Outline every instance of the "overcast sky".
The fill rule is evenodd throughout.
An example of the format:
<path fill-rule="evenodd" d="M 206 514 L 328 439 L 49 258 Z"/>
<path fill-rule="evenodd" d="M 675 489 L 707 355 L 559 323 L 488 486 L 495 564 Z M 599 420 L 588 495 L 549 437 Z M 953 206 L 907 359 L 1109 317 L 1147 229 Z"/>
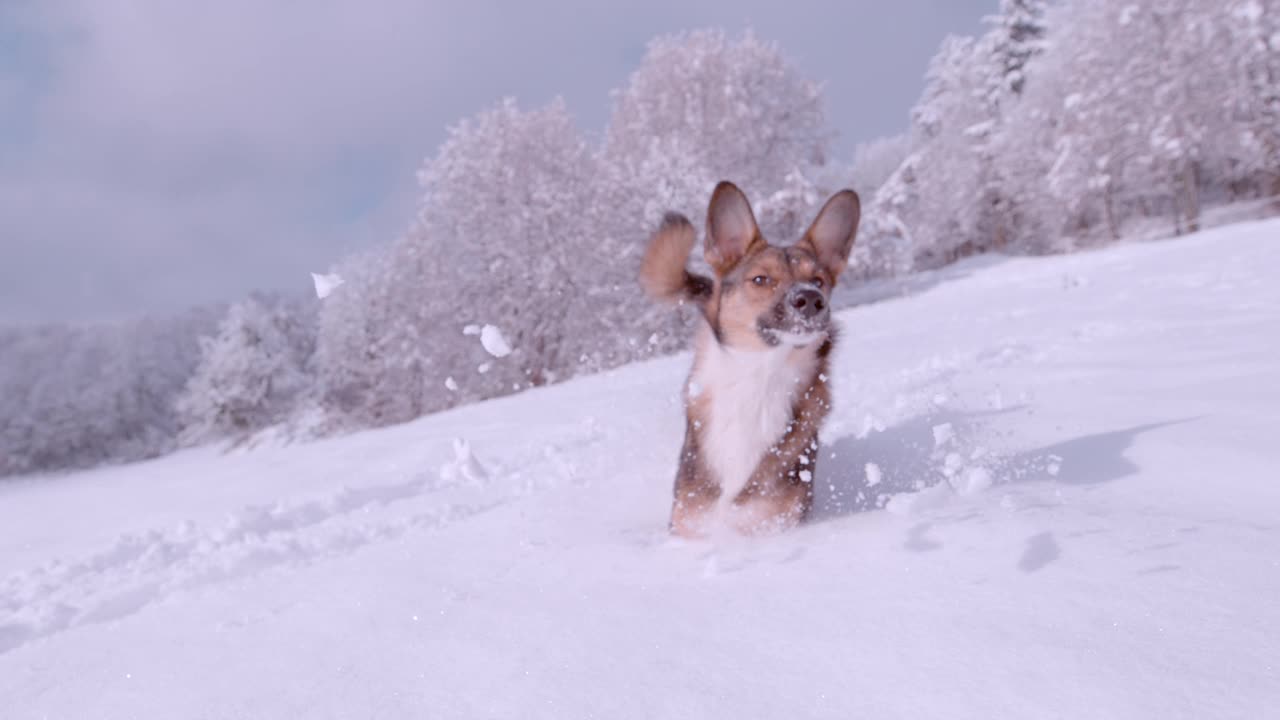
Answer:
<path fill-rule="evenodd" d="M 655 34 L 709 26 L 753 27 L 761 38 L 776 40 L 807 76 L 824 82 L 830 120 L 841 135 L 837 150 L 847 159 L 855 143 L 901 130 L 931 54 L 946 33 L 973 33 L 997 0 L 847 0 L 843 2 L 690 2 L 655 0 L 634 3 L 357 0 L 0 0 L 0 322 L 110 319 L 240 296 L 252 289 L 306 289 L 310 270 L 323 270 L 346 253 L 387 240 L 406 226 L 414 212 L 414 171 L 443 139 L 446 127 L 510 94 L 529 108 L 563 94 L 585 131 L 599 133 L 608 115 L 610 89 L 622 85 Z"/>

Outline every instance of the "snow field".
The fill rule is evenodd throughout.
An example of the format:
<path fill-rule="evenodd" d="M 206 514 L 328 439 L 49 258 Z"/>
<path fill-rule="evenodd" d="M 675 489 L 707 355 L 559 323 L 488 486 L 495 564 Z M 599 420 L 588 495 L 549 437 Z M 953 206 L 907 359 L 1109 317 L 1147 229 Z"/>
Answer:
<path fill-rule="evenodd" d="M 230 452 L 204 447 L 146 463 L 0 484 L 0 696 L 5 718 L 562 717 L 1190 718 L 1265 717 L 1280 699 L 1280 489 L 1274 432 L 1280 426 L 1279 221 L 1231 226 L 1182 239 L 1047 259 L 977 260 L 913 281 L 913 293 L 846 310 L 832 378 L 837 400 L 813 478 L 819 493 L 815 521 L 781 537 L 677 542 L 663 531 L 682 428 L 679 390 L 690 359 L 677 356 L 432 416 L 409 424 L 315 443 Z"/>

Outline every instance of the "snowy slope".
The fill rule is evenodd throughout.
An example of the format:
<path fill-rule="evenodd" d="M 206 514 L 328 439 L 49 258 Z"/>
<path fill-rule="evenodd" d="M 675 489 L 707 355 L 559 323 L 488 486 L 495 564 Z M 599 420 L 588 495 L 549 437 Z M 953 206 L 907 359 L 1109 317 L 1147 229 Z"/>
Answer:
<path fill-rule="evenodd" d="M 1280 222 L 1237 225 L 1178 240 L 1050 259 L 980 260 L 916 282 L 916 293 L 843 312 L 844 342 L 834 367 L 837 405 L 818 472 L 818 521 L 782 537 L 680 544 L 663 531 L 682 419 L 677 394 L 689 357 L 666 359 L 431 417 L 403 426 L 305 445 L 226 455 L 206 447 L 138 465 L 0 484 L 0 646 L 0 718 L 786 718 L 1260 718 L 1280 707 L 1280 293 Z"/>

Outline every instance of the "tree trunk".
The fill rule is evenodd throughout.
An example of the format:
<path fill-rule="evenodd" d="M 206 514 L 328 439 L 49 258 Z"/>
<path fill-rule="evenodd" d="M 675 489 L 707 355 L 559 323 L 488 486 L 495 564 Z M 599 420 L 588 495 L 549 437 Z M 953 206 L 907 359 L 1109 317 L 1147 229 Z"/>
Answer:
<path fill-rule="evenodd" d="M 1200 230 L 1200 210 L 1199 183 L 1200 175 L 1198 162 L 1189 162 L 1183 174 L 1184 178 L 1183 182 L 1187 212 L 1188 232 L 1196 232 Z"/>
<path fill-rule="evenodd" d="M 1120 235 L 1116 220 L 1114 205 L 1114 190 L 1109 182 L 1104 192 L 1104 213 L 1110 238 L 1113 242 L 1119 240 Z"/>
<path fill-rule="evenodd" d="M 1172 208 L 1174 224 L 1174 236 L 1181 236 L 1185 233 L 1183 221 L 1185 217 L 1183 203 L 1185 199 L 1182 189 L 1184 173 L 1171 168 L 1170 185 L 1166 187 L 1168 196 L 1172 204 Z"/>

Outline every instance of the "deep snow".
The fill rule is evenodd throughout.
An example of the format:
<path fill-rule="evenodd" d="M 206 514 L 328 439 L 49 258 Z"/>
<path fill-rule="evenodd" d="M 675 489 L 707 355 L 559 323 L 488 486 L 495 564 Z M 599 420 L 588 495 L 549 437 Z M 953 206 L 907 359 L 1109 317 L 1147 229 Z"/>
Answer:
<path fill-rule="evenodd" d="M 1234 225 L 1187 238 L 1051 259 L 978 260 L 908 282 L 912 294 L 843 311 L 844 337 L 832 370 L 837 407 L 823 435 L 816 522 L 781 537 L 678 544 L 664 535 L 670 485 L 683 427 L 678 395 L 689 358 L 681 355 L 434 416 L 402 426 L 309 444 L 228 454 L 206 447 L 139 464 L 0 484 L 0 718 L 713 718 L 1261 718 L 1280 705 L 1280 221 Z"/>

